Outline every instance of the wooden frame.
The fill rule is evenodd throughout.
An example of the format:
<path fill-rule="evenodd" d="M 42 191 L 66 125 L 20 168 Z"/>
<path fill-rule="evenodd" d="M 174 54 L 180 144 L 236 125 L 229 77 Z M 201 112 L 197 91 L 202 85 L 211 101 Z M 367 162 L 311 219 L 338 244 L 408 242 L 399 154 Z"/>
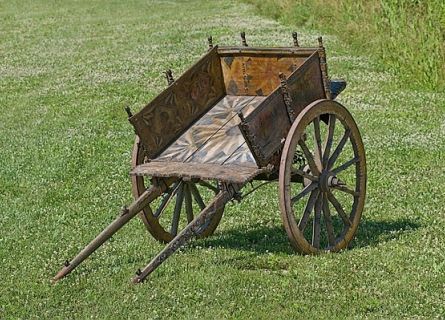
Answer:
<path fill-rule="evenodd" d="M 363 211 L 366 189 L 366 162 L 364 148 L 358 128 L 350 113 L 340 104 L 332 99 L 347 85 L 339 80 L 331 96 L 331 85 L 327 73 L 326 54 L 320 37 L 318 48 L 299 48 L 297 33 L 293 33 L 294 47 L 266 48 L 249 48 L 243 32 L 241 47 L 213 47 L 212 38 L 208 37 L 209 51 L 200 60 L 175 81 L 170 71 L 165 72 L 169 87 L 135 115 L 126 109 L 137 136 L 132 155 L 132 184 L 135 201 L 128 207 L 124 207 L 116 219 L 70 261 L 66 260 L 64 266 L 52 280 L 57 281 L 69 273 L 123 226 L 139 213 L 149 232 L 158 240 L 169 243 L 146 267 L 137 271 L 133 283 L 140 283 L 172 254 L 193 237 L 206 237 L 216 229 L 228 201 L 242 199 L 268 181 L 243 195 L 240 190 L 251 180 L 278 180 L 281 217 L 290 241 L 295 250 L 304 254 L 314 254 L 327 251 L 335 252 L 346 248 L 356 232 Z M 347 213 L 332 191 L 343 192 L 353 199 L 351 211 Z M 165 212 L 170 200 L 174 201 L 169 232 L 160 221 L 160 216 Z M 339 165 L 336 162 L 348 142 L 354 157 Z M 293 205 L 304 197 L 308 198 L 300 219 L 296 219 Z M 355 171 L 355 183 L 342 181 L 341 173 L 349 168 Z M 177 229 L 184 202 L 187 224 L 179 233 Z M 197 185 L 207 188 L 205 193 L 215 195 L 205 204 Z M 322 213 L 328 241 L 321 245 Z M 313 211 L 314 215 L 311 236 L 304 232 Z M 333 148 L 336 127 L 343 138 Z M 330 203 L 337 213 L 337 225 L 332 222 Z M 296 195 L 290 184 L 303 183 Z M 199 209 L 199 214 L 194 216 L 192 198 Z M 322 141 L 321 125 L 325 126 L 325 142 Z M 312 152 L 306 143 L 313 139 Z M 312 137 L 306 132 L 313 128 Z M 208 180 L 217 180 L 215 185 Z"/>

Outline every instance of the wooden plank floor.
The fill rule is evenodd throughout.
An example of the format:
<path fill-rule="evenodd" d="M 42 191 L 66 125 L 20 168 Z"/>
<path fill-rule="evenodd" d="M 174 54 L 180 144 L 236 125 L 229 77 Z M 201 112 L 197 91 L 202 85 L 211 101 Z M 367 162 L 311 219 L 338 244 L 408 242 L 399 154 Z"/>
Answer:
<path fill-rule="evenodd" d="M 238 127 L 240 120 L 238 114 L 241 111 L 245 117 L 256 108 L 265 98 L 264 96 L 236 96 L 228 95 L 223 98 L 207 113 L 191 127 L 176 141 L 169 147 L 158 157 L 152 161 L 168 161 L 198 163 L 207 163 L 223 165 L 236 165 L 253 167 L 257 167 L 256 163 L 249 149 L 241 132 Z"/>

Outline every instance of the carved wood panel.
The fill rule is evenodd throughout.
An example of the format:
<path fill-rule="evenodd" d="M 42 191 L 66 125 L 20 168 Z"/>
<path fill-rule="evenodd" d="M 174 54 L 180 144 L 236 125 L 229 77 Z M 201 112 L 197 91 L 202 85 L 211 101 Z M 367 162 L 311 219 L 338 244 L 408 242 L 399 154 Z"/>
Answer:
<path fill-rule="evenodd" d="M 172 143 L 199 118 L 224 96 L 225 92 L 220 61 L 216 48 L 214 48 L 199 61 L 139 112 L 132 117 L 130 119 L 146 150 L 148 156 L 152 159 Z"/>

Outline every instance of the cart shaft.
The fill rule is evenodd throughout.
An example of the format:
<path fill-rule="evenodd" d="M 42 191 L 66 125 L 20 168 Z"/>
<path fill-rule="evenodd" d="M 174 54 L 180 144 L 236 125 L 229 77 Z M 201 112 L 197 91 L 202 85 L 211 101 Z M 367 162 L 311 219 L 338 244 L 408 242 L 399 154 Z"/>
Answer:
<path fill-rule="evenodd" d="M 73 259 L 69 262 L 66 262 L 64 267 L 59 271 L 53 279 L 53 282 L 56 282 L 67 275 L 73 270 L 107 240 L 113 236 L 117 231 L 134 217 L 146 206 L 160 195 L 166 190 L 168 183 L 161 183 L 159 184 L 155 184 L 141 194 L 128 208 L 124 208 L 119 216 L 92 241 Z"/>
<path fill-rule="evenodd" d="M 200 214 L 195 217 L 176 237 L 172 239 L 160 253 L 154 258 L 150 262 L 143 270 L 139 270 L 133 279 L 133 283 L 140 283 L 158 267 L 170 256 L 178 249 L 185 244 L 196 235 L 199 235 L 202 227 L 206 225 L 211 221 L 212 217 L 217 211 L 217 210 L 225 205 L 229 201 L 230 201 L 239 189 L 232 185 L 227 188 L 224 188 L 213 200 L 209 205 L 202 210 Z"/>

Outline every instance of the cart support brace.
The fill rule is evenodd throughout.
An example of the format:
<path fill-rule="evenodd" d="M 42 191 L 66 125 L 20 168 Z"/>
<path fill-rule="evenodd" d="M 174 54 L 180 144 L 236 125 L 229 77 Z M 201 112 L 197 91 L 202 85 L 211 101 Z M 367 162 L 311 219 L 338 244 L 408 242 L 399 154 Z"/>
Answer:
<path fill-rule="evenodd" d="M 206 225 L 210 222 L 212 217 L 216 212 L 220 208 L 233 198 L 240 188 L 234 185 L 226 185 L 223 189 L 208 206 L 203 209 L 200 214 L 195 217 L 175 238 L 170 241 L 162 251 L 154 258 L 150 262 L 143 270 L 138 270 L 135 277 L 132 279 L 133 283 L 140 283 L 178 249 L 185 244 L 196 235 L 200 234 L 202 227 Z"/>
<path fill-rule="evenodd" d="M 65 265 L 57 274 L 53 279 L 53 282 L 56 282 L 67 275 L 73 270 L 107 240 L 113 236 L 117 231 L 134 217 L 146 206 L 165 191 L 169 182 L 162 181 L 164 182 L 154 184 L 137 198 L 128 208 L 124 208 L 119 216 L 92 241 L 72 260 L 70 262 L 66 262 Z"/>

